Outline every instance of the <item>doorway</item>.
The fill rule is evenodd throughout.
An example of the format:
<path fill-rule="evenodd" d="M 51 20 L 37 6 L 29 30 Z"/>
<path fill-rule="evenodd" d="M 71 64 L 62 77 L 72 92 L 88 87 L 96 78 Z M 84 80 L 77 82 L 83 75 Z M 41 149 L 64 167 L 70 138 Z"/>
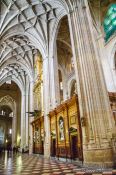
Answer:
<path fill-rule="evenodd" d="M 42 139 L 41 144 L 41 148 L 42 146 L 41 151 L 42 156 L 44 153 L 44 141 Z"/>
<path fill-rule="evenodd" d="M 56 139 L 52 139 L 51 152 L 51 156 L 55 157 L 56 155 Z"/>
<path fill-rule="evenodd" d="M 4 106 L 0 106 L 0 149 L 4 149 L 2 148 L 6 149 L 10 148 L 11 149 L 13 143 L 12 130 L 12 125 L 13 117 L 10 115 L 13 113 L 10 107 L 6 105 L 2 105 Z"/>
<path fill-rule="evenodd" d="M 78 141 L 77 136 L 72 136 L 71 139 L 71 146 L 72 144 L 71 149 L 72 155 L 72 159 L 74 159 L 78 158 L 78 149 L 77 144 L 78 146 Z"/>

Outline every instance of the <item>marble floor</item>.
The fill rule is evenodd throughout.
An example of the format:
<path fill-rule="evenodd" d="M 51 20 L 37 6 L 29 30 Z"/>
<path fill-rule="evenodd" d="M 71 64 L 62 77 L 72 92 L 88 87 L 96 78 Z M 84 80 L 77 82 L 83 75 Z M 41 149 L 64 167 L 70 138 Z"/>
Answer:
<path fill-rule="evenodd" d="M 61 161 L 56 160 L 52 158 L 51 159 L 47 159 L 43 158 L 43 156 L 36 155 L 32 155 L 17 153 L 18 154 L 9 153 L 8 155 L 7 151 L 4 153 L 0 154 L 0 175 L 103 175 L 101 174 L 108 175 L 112 175 L 110 174 L 116 175 L 116 171 L 114 170 L 110 170 L 102 172 L 100 172 L 101 170 L 88 169 L 87 167 L 81 167 L 80 169 L 80 166 L 76 164 L 68 162 L 68 163 Z"/>

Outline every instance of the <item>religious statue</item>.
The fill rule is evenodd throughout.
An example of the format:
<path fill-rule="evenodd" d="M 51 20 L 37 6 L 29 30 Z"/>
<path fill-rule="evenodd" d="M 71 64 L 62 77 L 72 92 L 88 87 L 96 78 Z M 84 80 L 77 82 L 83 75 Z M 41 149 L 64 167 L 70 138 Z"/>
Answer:
<path fill-rule="evenodd" d="M 59 119 L 59 126 L 60 136 L 60 140 L 63 141 L 64 139 L 64 121 L 62 117 Z"/>

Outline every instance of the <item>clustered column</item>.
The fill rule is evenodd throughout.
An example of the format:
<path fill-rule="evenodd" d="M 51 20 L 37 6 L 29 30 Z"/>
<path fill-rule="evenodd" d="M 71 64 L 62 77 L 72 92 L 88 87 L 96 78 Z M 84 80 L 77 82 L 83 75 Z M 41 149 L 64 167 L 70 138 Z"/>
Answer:
<path fill-rule="evenodd" d="M 72 4 L 72 8 L 68 16 L 69 18 L 69 23 L 70 27 L 72 44 L 73 48 L 74 59 L 76 74 L 77 81 L 79 86 L 78 92 L 79 98 L 79 102 L 81 117 L 84 121 L 83 132 L 83 136 L 84 160 L 86 162 L 92 162 L 96 161 L 101 162 L 107 161 L 111 163 L 112 161 L 112 148 L 108 145 L 110 145 L 111 136 L 113 131 L 112 130 L 112 125 L 110 121 L 112 118 L 111 111 L 106 88 L 104 81 L 103 74 L 100 64 L 98 60 L 98 55 L 93 34 L 93 29 L 91 16 L 90 14 L 87 0 L 70 0 L 71 4 Z"/>
<path fill-rule="evenodd" d="M 43 59 L 43 91 L 44 97 L 43 95 L 44 111 L 44 155 L 45 157 L 49 157 L 50 155 L 50 123 L 48 115 L 50 107 L 50 77 L 49 62 L 48 57 L 47 57 Z"/>
<path fill-rule="evenodd" d="M 59 104 L 60 100 L 60 93 L 59 86 L 58 71 L 58 67 L 57 58 L 54 57 L 50 57 L 49 60 L 49 64 L 50 78 L 50 97 L 51 99 L 50 104 L 51 102 L 50 107 L 50 109 L 53 109 Z"/>
<path fill-rule="evenodd" d="M 26 110 L 25 106 L 26 102 L 26 97 L 25 92 L 22 93 L 21 102 L 21 149 L 23 149 L 26 143 L 26 131 L 25 128 L 26 130 L 25 126 L 26 122 L 25 116 L 26 112 L 25 110 Z"/>
<path fill-rule="evenodd" d="M 29 154 L 32 154 L 33 152 L 33 131 L 31 123 L 34 119 L 34 117 L 30 117 L 29 120 Z M 34 108 L 33 110 L 33 99 L 34 101 L 33 94 L 33 89 L 34 83 L 32 80 L 30 83 L 30 89 L 29 93 L 30 91 L 29 95 L 30 93 L 29 104 L 29 111 L 32 112 L 33 112 Z"/>

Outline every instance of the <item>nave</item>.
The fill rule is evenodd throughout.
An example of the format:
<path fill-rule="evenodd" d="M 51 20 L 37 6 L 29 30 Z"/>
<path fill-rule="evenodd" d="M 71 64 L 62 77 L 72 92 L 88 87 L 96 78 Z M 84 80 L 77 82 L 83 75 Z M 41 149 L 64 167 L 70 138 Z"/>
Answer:
<path fill-rule="evenodd" d="M 23 153 L 28 151 L 31 156 L 23 155 L 15 156 L 7 160 L 11 160 L 12 165 L 9 173 L 13 174 L 17 174 L 16 170 L 21 168 L 21 173 L 27 173 L 23 171 L 33 165 L 35 167 L 42 164 L 41 160 L 49 161 L 50 165 L 50 157 L 68 159 L 83 162 L 83 165 L 88 167 L 95 166 L 105 167 L 109 168 L 116 167 L 116 0 L 1 0 L 0 19 L 0 148 L 8 149 L 19 148 L 20 152 Z M 0 171 L 4 174 L 4 170 L 8 175 L 9 165 L 10 164 Z M 19 156 L 23 163 L 17 165 Z M 69 173 L 65 172 L 59 168 L 59 173 Z M 70 173 L 74 174 L 79 171 L 71 171 Z M 36 171 L 32 168 L 30 174 Z M 35 159 L 41 163 L 37 165 Z M 55 172 L 50 169 L 49 174 Z M 39 157 L 40 153 L 45 159 Z M 37 173 L 44 173 L 38 170 Z M 64 162 L 64 167 L 68 164 Z M 26 164 L 26 168 L 22 166 Z"/>
<path fill-rule="evenodd" d="M 18 152 L 17 154 L 13 154 L 13 152 L 9 152 L 9 153 L 6 151 L 0 155 L 0 175 L 58 175 L 56 174 L 61 175 L 116 175 L 116 170 L 102 168 L 98 168 L 92 167 L 91 168 L 86 166 L 87 167 L 82 166 L 82 164 L 72 161 L 74 162 L 72 162 L 68 160 L 67 161 L 64 159 L 60 160 L 53 158 L 45 158 L 41 155 L 36 155 L 38 154 L 32 155 L 26 154 L 22 154 Z"/>

